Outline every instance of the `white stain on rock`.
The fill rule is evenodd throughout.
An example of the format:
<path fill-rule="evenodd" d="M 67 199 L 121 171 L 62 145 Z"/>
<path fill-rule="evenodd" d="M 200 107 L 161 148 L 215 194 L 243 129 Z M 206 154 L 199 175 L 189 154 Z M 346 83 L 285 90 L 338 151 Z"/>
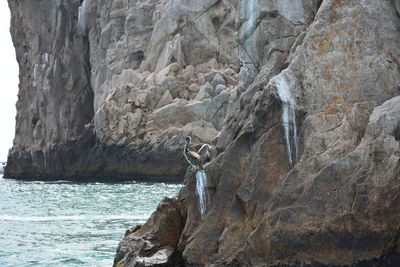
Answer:
<path fill-rule="evenodd" d="M 199 170 L 197 171 L 196 172 L 196 190 L 199 200 L 199 205 L 201 217 L 203 217 L 206 211 L 207 201 L 206 190 L 205 188 L 207 184 L 207 178 L 206 174 L 204 170 Z"/>
<path fill-rule="evenodd" d="M 291 165 L 296 160 L 298 148 L 297 141 L 297 136 L 296 113 L 296 105 L 292 93 L 285 76 L 282 74 L 275 77 L 275 83 L 280 101 L 281 101 L 282 115 L 281 114 L 282 126 L 284 127 L 285 141 L 287 147 L 288 159 Z"/>

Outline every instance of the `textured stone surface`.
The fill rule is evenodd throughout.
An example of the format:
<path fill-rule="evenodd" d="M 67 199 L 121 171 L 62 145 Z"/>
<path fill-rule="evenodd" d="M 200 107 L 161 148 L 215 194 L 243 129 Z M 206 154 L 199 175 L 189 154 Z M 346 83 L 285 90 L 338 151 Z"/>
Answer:
<path fill-rule="evenodd" d="M 230 91 L 238 84 L 238 61 L 234 51 L 236 47 L 234 22 L 236 9 L 229 1 L 204 1 L 188 3 L 184 1 L 139 1 L 70 0 L 66 1 L 44 1 L 35 7 L 34 1 L 11 1 L 13 39 L 16 45 L 21 78 L 15 142 L 8 159 L 6 177 L 29 179 L 55 179 L 59 178 L 78 179 L 96 178 L 107 179 L 143 179 L 182 180 L 185 166 L 181 152 L 184 137 L 192 134 L 195 144 L 202 142 L 210 143 L 221 130 L 230 98 Z M 209 82 L 214 81 L 225 83 L 224 78 L 230 82 L 225 88 L 209 88 Z"/>
<path fill-rule="evenodd" d="M 186 167 L 181 151 L 183 138 L 190 133 L 196 145 L 205 142 L 214 144 L 212 161 L 206 165 L 207 183 L 207 213 L 201 218 L 196 191 L 196 176 L 189 169 L 186 173 L 185 185 L 177 197 L 164 200 L 144 226 L 130 229 L 118 248 L 114 266 L 396 266 L 400 261 L 400 192 L 400 45 L 399 1 L 353 0 L 213 0 L 146 0 L 140 1 L 71 0 L 60 1 L 9 1 L 13 17 L 12 31 L 21 71 L 21 80 L 15 143 L 10 153 L 6 176 L 21 178 L 93 178 L 182 180 Z"/>
<path fill-rule="evenodd" d="M 207 191 L 210 197 L 205 218 L 200 218 L 195 188 L 195 175 L 188 170 L 185 186 L 177 197 L 185 223 L 175 250 L 187 266 L 397 266 L 400 261 L 400 212 L 398 204 L 400 200 L 400 96 L 400 67 L 400 21 L 395 1 L 349 1 L 325 0 L 305 3 L 290 6 L 287 1 L 252 1 L 240 2 L 246 10 L 253 2 L 259 15 L 250 15 L 245 12 L 238 16 L 239 35 L 244 37 L 251 53 L 243 54 L 239 85 L 233 93 L 234 99 L 230 105 L 224 127 L 217 140 L 217 156 L 205 167 L 208 178 Z M 274 26 L 262 29 L 264 21 L 272 21 Z M 263 54 L 271 48 L 274 56 Z M 250 17 L 257 23 L 247 26 Z M 284 35 L 294 35 L 281 42 Z M 245 33 L 248 26 L 251 34 Z"/>
<path fill-rule="evenodd" d="M 172 199 L 165 198 L 158 206 L 156 212 L 151 216 L 146 224 L 142 226 L 136 227 L 129 231 L 123 242 L 119 244 L 117 255 L 114 261 L 114 266 L 169 266 L 179 266 L 180 262 L 180 258 L 175 254 L 175 248 L 179 241 L 180 235 L 183 228 L 183 221 L 180 212 L 179 203 L 176 198 Z"/>
<path fill-rule="evenodd" d="M 16 132 L 13 147 L 10 151 L 6 176 L 16 176 L 25 171 L 36 170 L 43 173 L 53 159 L 48 156 L 47 152 L 53 149 L 56 145 L 75 141 L 79 139 L 84 130 L 86 124 L 90 122 L 93 116 L 93 94 L 90 84 L 89 45 L 87 41 L 77 33 L 76 19 L 80 1 L 10 1 L 9 5 L 13 14 L 11 32 L 13 38 L 20 70 L 20 88 L 17 105 Z"/>

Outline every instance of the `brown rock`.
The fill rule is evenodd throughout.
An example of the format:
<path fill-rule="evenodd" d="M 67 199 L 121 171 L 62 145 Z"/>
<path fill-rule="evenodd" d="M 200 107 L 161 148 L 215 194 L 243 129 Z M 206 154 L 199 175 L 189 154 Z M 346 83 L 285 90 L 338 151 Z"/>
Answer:
<path fill-rule="evenodd" d="M 174 253 L 178 243 L 180 235 L 184 226 L 184 222 L 179 210 L 179 203 L 177 199 L 171 199 L 165 198 L 158 206 L 156 211 L 149 219 L 145 225 L 138 227 L 131 231 L 119 245 L 117 251 L 117 255 L 114 261 L 114 266 L 141 266 L 177 266 L 179 260 Z M 132 248 L 132 244 L 136 243 Z"/>
<path fill-rule="evenodd" d="M 185 222 L 176 251 L 187 266 L 396 266 L 400 260 L 399 240 L 400 162 L 400 99 L 398 89 L 400 82 L 399 69 L 392 65 L 399 61 L 400 21 L 394 3 L 380 1 L 328 1 L 300 1 L 295 5 L 288 6 L 279 1 L 267 5 L 256 3 L 254 20 L 260 20 L 254 30 L 247 15 L 237 21 L 243 43 L 250 52 L 244 59 L 254 58 L 254 66 L 247 62 L 241 69 L 241 80 L 237 89 L 237 95 L 230 104 L 227 117 L 217 141 L 217 154 L 210 164 L 206 166 L 207 180 L 206 190 L 210 197 L 205 216 L 200 220 L 194 174 L 188 171 L 185 186 L 177 197 L 183 201 L 179 211 L 185 215 Z M 201 108 L 207 100 L 189 106 L 194 114 L 201 114 Z M 283 31 L 269 31 L 272 21 L 282 27 Z M 379 35 L 367 34 L 369 27 L 375 27 Z M 251 29 L 251 36 L 245 29 Z"/>

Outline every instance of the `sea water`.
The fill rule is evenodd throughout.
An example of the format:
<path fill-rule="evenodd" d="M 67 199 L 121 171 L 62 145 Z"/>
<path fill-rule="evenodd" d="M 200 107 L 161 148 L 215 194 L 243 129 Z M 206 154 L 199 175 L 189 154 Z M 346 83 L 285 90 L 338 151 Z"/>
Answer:
<path fill-rule="evenodd" d="M 137 224 L 144 223 L 155 209 L 160 200 L 165 197 L 174 195 L 181 189 L 181 184 L 131 182 L 117 183 L 79 183 L 63 181 L 51 182 L 32 182 L 3 179 L 0 174 L 0 267 L 6 267 L 16 266 L 21 267 L 30 266 L 111 266 L 118 243 L 123 238 L 125 230 Z"/>

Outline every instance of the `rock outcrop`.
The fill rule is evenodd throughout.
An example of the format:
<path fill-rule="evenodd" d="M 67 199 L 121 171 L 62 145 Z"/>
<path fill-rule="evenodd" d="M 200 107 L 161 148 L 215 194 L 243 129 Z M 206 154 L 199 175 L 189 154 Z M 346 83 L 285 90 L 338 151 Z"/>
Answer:
<path fill-rule="evenodd" d="M 21 79 L 17 113 L 16 138 L 9 154 L 6 177 L 28 179 L 121 179 L 182 180 L 185 172 L 184 161 L 181 151 L 184 137 L 191 134 L 195 143 L 202 142 L 211 143 L 222 129 L 228 105 L 238 81 L 239 62 L 236 53 L 235 9 L 233 4 L 227 1 L 203 1 L 188 3 L 177 1 L 113 1 L 93 0 L 43 1 L 38 4 L 34 0 L 24 1 L 9 1 L 12 14 L 12 36 L 16 47 Z"/>
<path fill-rule="evenodd" d="M 184 187 L 176 198 L 165 200 L 140 232 L 130 233 L 120 244 L 114 266 L 173 266 L 171 262 L 187 266 L 397 266 L 400 262 L 400 93 L 400 20 L 397 1 L 356 1 L 324 0 L 317 1 L 239 1 L 238 8 L 245 8 L 236 21 L 243 64 L 239 74 L 240 80 L 234 98 L 229 106 L 224 126 L 216 141 L 216 156 L 206 168 L 208 180 L 206 188 L 209 199 L 205 216 L 201 218 L 196 190 L 195 174 L 188 170 Z M 164 235 L 145 235 L 172 221 L 179 222 L 179 242 L 169 245 L 164 258 L 156 258 L 166 248 Z M 151 242 L 153 248 L 138 247 L 142 242 Z M 165 216 L 170 209 L 162 206 L 176 207 L 172 216 Z M 174 241 L 178 239 L 174 230 Z M 146 255 L 145 262 L 140 255 Z"/>
<path fill-rule="evenodd" d="M 15 142 L 9 156 L 6 177 L 31 179 L 124 179 L 183 180 L 186 171 L 184 187 L 176 197 L 164 200 L 145 224 L 128 230 L 117 251 L 114 266 L 397 266 L 400 261 L 400 2 L 396 0 L 197 0 L 83 0 L 53 1 L 9 0 L 12 16 L 12 33 L 16 48 L 21 77 Z M 206 213 L 200 214 L 198 197 L 199 175 L 186 168 L 181 149 L 186 135 L 191 135 L 195 144 L 206 142 L 214 144 L 212 161 L 206 165 L 205 189 Z"/>

